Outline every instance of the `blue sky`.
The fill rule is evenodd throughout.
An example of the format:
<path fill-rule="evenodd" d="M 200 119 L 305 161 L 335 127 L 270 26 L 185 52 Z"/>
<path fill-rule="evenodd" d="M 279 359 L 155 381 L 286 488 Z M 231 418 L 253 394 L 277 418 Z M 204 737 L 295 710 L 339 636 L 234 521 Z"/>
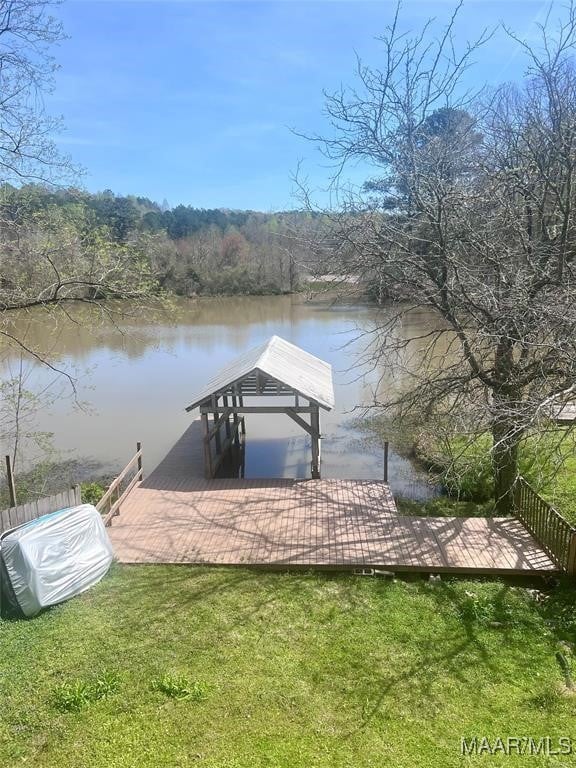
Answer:
<path fill-rule="evenodd" d="M 61 149 L 87 170 L 82 184 L 91 191 L 110 189 L 119 194 L 133 194 L 201 207 L 249 208 L 265 211 L 296 207 L 291 177 L 300 160 L 312 186 L 320 189 L 328 176 L 324 161 L 310 144 L 291 133 L 291 127 L 308 132 L 326 132 L 322 90 L 354 82 L 355 53 L 376 67 L 382 60 L 382 50 L 375 38 L 390 21 L 395 2 L 328 2 L 163 2 L 67 0 L 55 10 L 70 37 L 54 51 L 60 67 L 54 93 L 45 99 L 49 112 L 63 117 L 66 131 L 57 138 Z M 534 34 L 534 21 L 542 18 L 548 4 L 538 0 L 468 0 L 461 13 L 457 34 L 461 42 L 503 19 L 523 36 Z M 478 57 L 473 84 L 519 79 L 525 64 L 512 42 L 499 33 Z M 446 21 L 454 5 L 450 0 L 404 1 L 402 26 L 416 30 L 430 16 Z"/>

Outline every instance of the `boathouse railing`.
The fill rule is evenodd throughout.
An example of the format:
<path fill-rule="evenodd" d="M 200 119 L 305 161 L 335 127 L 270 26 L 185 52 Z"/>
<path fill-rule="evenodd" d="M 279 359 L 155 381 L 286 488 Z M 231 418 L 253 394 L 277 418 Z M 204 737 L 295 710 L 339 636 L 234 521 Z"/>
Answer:
<path fill-rule="evenodd" d="M 235 413 L 231 422 L 229 417 L 233 411 L 227 410 L 218 417 L 216 417 L 211 427 L 208 420 L 208 414 L 202 414 L 204 427 L 203 443 L 205 474 L 207 478 L 216 477 L 221 465 L 231 460 L 243 479 L 244 474 L 245 440 L 246 431 L 244 415 L 239 417 Z M 212 448 L 213 441 L 215 446 L 215 453 Z"/>
<path fill-rule="evenodd" d="M 114 517 L 120 514 L 120 509 L 122 504 L 130 492 L 138 482 L 143 479 L 142 458 L 142 446 L 138 441 L 136 454 L 130 460 L 119 475 L 114 479 L 103 496 L 95 506 L 103 516 L 104 524 L 110 526 Z"/>
<path fill-rule="evenodd" d="M 537 540 L 548 555 L 564 572 L 576 576 L 576 529 L 551 505 L 540 496 L 524 478 L 519 477 L 515 486 L 515 508 L 517 517 Z"/>

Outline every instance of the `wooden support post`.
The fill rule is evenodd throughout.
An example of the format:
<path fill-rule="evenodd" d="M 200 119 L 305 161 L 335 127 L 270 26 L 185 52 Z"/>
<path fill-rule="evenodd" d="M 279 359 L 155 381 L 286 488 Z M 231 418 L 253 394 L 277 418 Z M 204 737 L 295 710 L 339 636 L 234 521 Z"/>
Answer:
<path fill-rule="evenodd" d="M 314 430 L 313 426 L 309 425 L 304 419 L 297 414 L 293 408 L 288 407 L 284 409 L 286 414 L 291 418 L 303 429 L 309 434 L 312 435 L 314 434 Z"/>
<path fill-rule="evenodd" d="M 203 431 L 204 457 L 204 473 L 206 478 L 209 479 L 213 477 L 212 468 L 212 457 L 209 434 L 209 427 L 208 414 L 202 414 Z"/>
<path fill-rule="evenodd" d="M 142 457 L 141 454 L 138 459 L 137 465 L 138 469 L 138 476 L 141 481 L 143 478 Z M 141 453 L 142 446 L 141 442 L 137 442 L 136 447 L 137 445 L 137 453 Z"/>
<path fill-rule="evenodd" d="M 222 449 L 221 440 L 220 430 L 220 426 L 218 426 L 214 434 L 216 453 L 218 455 L 220 455 Z M 214 417 L 214 425 L 216 426 L 219 417 L 217 413 L 215 413 L 213 419 Z"/>
<path fill-rule="evenodd" d="M 240 443 L 239 430 L 240 427 L 239 422 L 239 417 L 237 412 L 233 410 L 233 427 L 234 441 L 236 448 L 239 448 Z M 237 407 L 237 398 L 234 394 L 231 399 L 233 409 Z"/>
<path fill-rule="evenodd" d="M 230 438 L 231 434 L 231 430 L 229 416 L 227 413 L 225 422 L 225 426 L 226 438 Z M 224 395 L 223 399 L 223 403 L 224 407 L 228 408 L 228 397 Z"/>
<path fill-rule="evenodd" d="M 384 478 L 383 476 L 384 483 L 388 483 L 388 469 L 389 447 L 389 442 L 385 440 L 384 447 L 384 466 L 383 470 Z"/>
<path fill-rule="evenodd" d="M 311 474 L 313 479 L 320 479 L 321 475 L 320 470 L 320 429 L 319 408 L 317 407 L 311 414 L 311 433 L 312 455 Z"/>
<path fill-rule="evenodd" d="M 16 507 L 17 505 L 15 482 L 12 467 L 11 458 L 8 454 L 5 457 L 6 462 L 7 480 L 8 489 L 11 507 Z"/>
<path fill-rule="evenodd" d="M 521 478 L 517 478 L 513 490 L 513 505 L 514 515 L 523 521 L 522 496 L 522 485 Z"/>
<path fill-rule="evenodd" d="M 221 439 L 219 425 L 215 432 L 214 436 L 215 440 L 216 455 L 217 459 L 220 456 L 222 448 L 221 443 Z M 216 427 L 219 418 L 218 407 L 218 398 L 213 394 L 212 399 L 213 414 L 214 426 Z"/>
<path fill-rule="evenodd" d="M 239 430 L 243 431 L 242 432 L 242 437 L 240 443 L 240 476 L 243 480 L 245 476 L 245 436 L 246 432 L 245 427 L 245 421 L 244 417 L 240 417 Z"/>

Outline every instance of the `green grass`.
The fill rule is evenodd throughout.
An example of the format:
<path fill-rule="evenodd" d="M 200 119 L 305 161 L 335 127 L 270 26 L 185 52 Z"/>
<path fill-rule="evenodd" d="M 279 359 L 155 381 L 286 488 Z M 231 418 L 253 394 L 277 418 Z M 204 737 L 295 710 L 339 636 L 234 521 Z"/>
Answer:
<path fill-rule="evenodd" d="M 567 443 L 562 450 L 563 456 L 562 461 L 557 471 L 540 489 L 541 495 L 558 509 L 572 524 L 576 524 L 576 449 L 572 443 Z"/>
<path fill-rule="evenodd" d="M 460 514 L 469 516 L 477 514 L 491 514 L 491 500 L 493 493 L 493 482 L 491 460 L 491 437 L 485 433 L 475 438 L 455 436 L 441 438 L 429 432 L 421 434 L 415 448 L 417 461 L 438 475 L 449 494 L 445 501 L 436 501 L 427 505 L 415 505 L 411 514 Z M 520 448 L 519 471 L 546 500 L 553 504 L 571 522 L 576 524 L 576 432 L 559 427 L 546 432 L 529 434 L 522 442 Z M 410 504 L 402 502 L 405 511 L 409 510 Z"/>
<path fill-rule="evenodd" d="M 176 566 L 117 567 L 97 588 L 32 620 L 0 620 L 0 765 L 45 768 L 179 768 L 190 766 L 213 768 L 382 768 L 448 768 L 452 766 L 567 765 L 566 758 L 488 756 L 460 758 L 461 736 L 574 736 L 575 695 L 567 689 L 572 667 L 572 644 L 576 638 L 576 615 L 573 590 L 564 586 L 547 595 L 495 581 L 392 581 L 350 576 L 294 575 Z"/>

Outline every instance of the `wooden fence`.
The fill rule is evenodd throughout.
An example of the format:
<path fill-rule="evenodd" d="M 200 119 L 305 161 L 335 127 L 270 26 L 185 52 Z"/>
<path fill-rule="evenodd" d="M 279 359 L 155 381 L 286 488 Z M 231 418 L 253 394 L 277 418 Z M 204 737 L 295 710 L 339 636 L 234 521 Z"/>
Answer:
<path fill-rule="evenodd" d="M 112 522 L 113 517 L 120 514 L 120 508 L 123 502 L 137 483 L 143 479 L 142 458 L 142 450 L 141 443 L 137 442 L 137 452 L 118 476 L 112 482 L 105 493 L 96 505 L 96 508 L 100 511 L 104 518 L 104 522 L 106 526 L 110 526 Z"/>
<path fill-rule="evenodd" d="M 80 485 L 59 493 L 0 511 L 0 534 L 12 528 L 35 519 L 43 515 L 63 509 L 81 504 L 81 494 Z"/>
<path fill-rule="evenodd" d="M 545 501 L 530 485 L 524 478 L 519 478 L 515 487 L 515 500 L 516 514 L 518 518 L 538 541 L 549 556 L 563 571 L 572 575 L 576 575 L 576 529 L 552 506 Z"/>

